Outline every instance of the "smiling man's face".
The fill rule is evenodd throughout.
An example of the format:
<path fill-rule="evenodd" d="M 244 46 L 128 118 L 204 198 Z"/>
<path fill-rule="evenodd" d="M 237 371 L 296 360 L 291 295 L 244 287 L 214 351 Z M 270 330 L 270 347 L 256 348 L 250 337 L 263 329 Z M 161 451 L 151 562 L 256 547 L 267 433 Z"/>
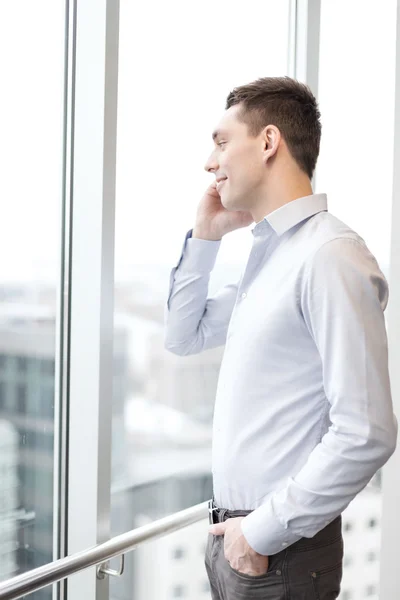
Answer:
<path fill-rule="evenodd" d="M 207 161 L 205 168 L 208 172 L 212 172 L 219 183 L 217 187 L 223 206 L 229 210 L 250 210 L 259 197 L 265 183 L 266 173 L 264 131 L 255 137 L 248 134 L 248 125 L 239 120 L 237 116 L 240 109 L 240 104 L 227 109 L 213 133 L 214 149 Z"/>

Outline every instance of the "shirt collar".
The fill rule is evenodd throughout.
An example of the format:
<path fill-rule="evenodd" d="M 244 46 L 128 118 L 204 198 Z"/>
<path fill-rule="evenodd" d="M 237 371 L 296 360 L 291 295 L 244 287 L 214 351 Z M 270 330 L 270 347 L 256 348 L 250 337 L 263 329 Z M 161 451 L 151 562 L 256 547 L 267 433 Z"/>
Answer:
<path fill-rule="evenodd" d="M 327 211 L 327 194 L 314 194 L 308 196 L 299 198 L 289 202 L 268 215 L 252 229 L 253 234 L 257 234 L 264 230 L 267 222 L 279 237 L 290 229 L 304 220 L 322 211 Z"/>

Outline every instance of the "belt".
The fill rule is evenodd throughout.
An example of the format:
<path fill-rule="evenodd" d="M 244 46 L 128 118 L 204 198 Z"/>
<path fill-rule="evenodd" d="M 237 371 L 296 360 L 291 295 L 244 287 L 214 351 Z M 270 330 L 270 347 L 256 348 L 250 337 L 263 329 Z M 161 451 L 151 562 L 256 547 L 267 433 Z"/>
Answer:
<path fill-rule="evenodd" d="M 208 500 L 209 524 L 214 524 L 225 521 L 229 518 L 233 518 L 237 517 L 246 516 L 252 512 L 251 510 L 231 510 L 219 507 L 215 502 L 214 499 Z"/>
<path fill-rule="evenodd" d="M 293 544 L 292 543 L 291 549 L 297 551 L 314 548 L 318 545 L 326 545 L 340 539 L 342 535 L 342 517 L 340 515 L 336 518 L 322 530 L 317 533 L 313 538 L 302 538 Z M 249 510 L 230 510 L 218 507 L 214 501 L 214 499 L 208 501 L 209 521 L 210 524 L 214 524 L 225 521 L 229 518 L 233 518 L 247 515 L 253 511 Z"/>

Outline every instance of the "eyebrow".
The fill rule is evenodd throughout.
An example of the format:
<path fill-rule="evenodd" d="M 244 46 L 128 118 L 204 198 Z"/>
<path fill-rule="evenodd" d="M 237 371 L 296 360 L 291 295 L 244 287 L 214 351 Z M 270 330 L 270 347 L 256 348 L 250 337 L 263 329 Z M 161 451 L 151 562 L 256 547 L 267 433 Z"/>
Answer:
<path fill-rule="evenodd" d="M 212 138 L 214 142 L 218 136 L 219 137 L 227 134 L 222 130 L 215 130 L 212 134 Z"/>

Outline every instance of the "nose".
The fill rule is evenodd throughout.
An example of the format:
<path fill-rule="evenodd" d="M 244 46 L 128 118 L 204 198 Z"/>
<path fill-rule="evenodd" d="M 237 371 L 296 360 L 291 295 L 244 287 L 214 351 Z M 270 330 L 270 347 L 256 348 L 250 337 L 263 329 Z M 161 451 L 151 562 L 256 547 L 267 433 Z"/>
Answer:
<path fill-rule="evenodd" d="M 213 152 L 208 159 L 204 167 L 205 170 L 210 173 L 213 173 L 217 171 L 219 166 L 215 156 L 215 153 Z"/>

